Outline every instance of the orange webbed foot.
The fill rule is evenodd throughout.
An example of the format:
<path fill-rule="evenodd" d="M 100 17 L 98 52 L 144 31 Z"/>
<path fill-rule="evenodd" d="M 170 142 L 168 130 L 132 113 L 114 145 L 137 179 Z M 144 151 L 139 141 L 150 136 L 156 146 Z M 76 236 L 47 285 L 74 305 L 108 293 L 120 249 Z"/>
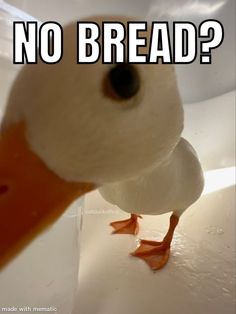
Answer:
<path fill-rule="evenodd" d="M 140 245 L 131 255 L 142 259 L 149 265 L 152 270 L 158 270 L 165 266 L 168 261 L 170 253 L 170 248 L 164 241 L 162 242 L 144 240 L 140 240 Z"/>
<path fill-rule="evenodd" d="M 138 218 L 142 218 L 142 216 L 134 214 L 131 214 L 131 216 L 129 219 L 118 221 L 111 222 L 110 224 L 114 229 L 113 234 L 128 234 L 137 235 L 139 231 L 139 227 Z"/>
<path fill-rule="evenodd" d="M 179 219 L 174 213 L 170 218 L 170 223 L 168 231 L 166 235 L 163 240 L 164 241 L 159 242 L 155 241 L 143 240 L 140 241 L 140 246 L 130 255 L 141 258 L 143 260 L 149 265 L 152 270 L 158 270 L 164 267 L 167 263 L 169 259 L 171 242 L 173 238 L 174 231 L 178 223 Z"/>

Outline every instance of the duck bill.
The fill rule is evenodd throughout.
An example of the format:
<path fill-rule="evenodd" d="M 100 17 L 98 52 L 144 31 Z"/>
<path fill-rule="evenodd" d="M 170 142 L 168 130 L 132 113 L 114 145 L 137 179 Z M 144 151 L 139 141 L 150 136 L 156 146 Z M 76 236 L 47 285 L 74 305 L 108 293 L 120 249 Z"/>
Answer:
<path fill-rule="evenodd" d="M 22 123 L 13 126 L 5 131 L 0 135 L 0 269 L 38 234 L 59 218 L 69 205 L 71 203 L 80 196 L 96 188 L 95 184 L 87 183 L 73 183 L 65 181 L 52 172 L 47 167 L 30 149 L 24 135 L 24 124 Z"/>

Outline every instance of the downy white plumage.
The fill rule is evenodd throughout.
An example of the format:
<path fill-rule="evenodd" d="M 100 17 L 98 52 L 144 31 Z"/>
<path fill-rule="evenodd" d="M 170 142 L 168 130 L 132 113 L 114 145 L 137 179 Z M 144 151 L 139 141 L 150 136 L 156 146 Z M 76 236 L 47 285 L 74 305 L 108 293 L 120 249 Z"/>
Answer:
<path fill-rule="evenodd" d="M 37 65 L 28 65 L 24 67 L 14 83 L 9 99 L 2 126 L 2 134 L 21 122 L 24 122 L 24 139 L 32 152 L 58 180 L 62 180 L 64 184 L 90 182 L 100 187 L 100 191 L 104 198 L 128 212 L 135 215 L 123 225 L 114 225 L 118 233 L 130 232 L 130 227 L 135 229 L 133 233 L 137 232 L 137 213 L 158 215 L 165 212 L 174 211 L 169 232 L 163 242 L 158 244 L 143 242 L 135 255 L 144 259 L 154 269 L 158 269 L 165 265 L 169 255 L 170 244 L 177 221 L 182 212 L 200 196 L 203 186 L 203 180 L 201 167 L 194 151 L 189 143 L 180 137 L 183 127 L 183 110 L 179 95 L 173 66 L 169 64 L 102 64 L 101 59 L 95 64 L 76 64 L 76 22 L 64 27 L 64 53 L 61 62 L 53 65 L 43 64 L 40 60 Z M 120 20 L 124 25 L 130 18 L 105 16 L 89 18 L 101 26 L 103 21 Z M 48 182 L 47 191 L 40 193 L 42 201 L 54 189 Z M 26 234 L 34 222 L 30 222 L 22 233 Z M 7 211 L 5 202 L 0 212 Z M 19 227 L 16 222 L 11 227 L 15 229 Z M 147 252 L 152 244 L 151 253 Z M 148 40 L 150 35 L 147 31 L 146 35 Z M 24 186 L 24 177 L 21 182 Z M 146 49 L 142 48 L 140 53 Z"/>

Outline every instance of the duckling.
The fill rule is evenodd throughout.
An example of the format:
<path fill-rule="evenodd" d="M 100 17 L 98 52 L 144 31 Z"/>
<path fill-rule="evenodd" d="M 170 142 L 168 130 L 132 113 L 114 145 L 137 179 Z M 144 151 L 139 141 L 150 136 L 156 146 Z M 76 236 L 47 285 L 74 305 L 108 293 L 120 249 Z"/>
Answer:
<path fill-rule="evenodd" d="M 173 212 L 170 218 L 170 224 L 169 229 L 162 242 L 143 240 L 140 241 L 140 245 L 132 255 L 140 258 L 147 262 L 153 270 L 157 270 L 163 267 L 167 263 L 170 253 L 170 247 L 174 232 L 180 217 L 187 208 L 198 199 L 201 194 L 203 187 L 203 176 L 201 167 L 195 151 L 189 143 L 184 138 L 180 138 L 180 140 L 174 149 L 161 164 L 150 169 L 143 174 L 134 178 L 127 180 L 104 185 L 99 190 L 100 194 L 109 202 L 118 206 L 123 210 L 131 214 L 130 219 L 110 223 L 114 229 L 114 233 L 125 234 L 137 234 L 139 229 L 138 218 L 142 218 L 141 214 L 154 215 L 159 215 L 164 213 Z"/>
<path fill-rule="evenodd" d="M 174 69 L 171 64 L 103 64 L 100 58 L 96 64 L 76 64 L 76 22 L 64 27 L 64 58 L 57 64 L 45 64 L 39 60 L 38 64 L 27 65 L 22 68 L 12 87 L 1 126 L 0 147 L 0 265 L 3 266 L 40 232 L 51 225 L 66 209 L 70 203 L 83 194 L 100 187 L 100 191 L 105 198 L 131 213 L 135 220 L 139 214 L 158 214 L 173 210 L 169 232 L 161 244 L 142 241 L 141 247 L 133 254 L 146 260 L 153 269 L 158 269 L 164 266 L 168 259 L 171 240 L 180 215 L 185 209 L 199 197 L 203 184 L 201 168 L 195 153 L 189 143 L 180 137 L 183 127 L 183 110 L 177 86 Z M 87 19 L 101 26 L 103 21 L 119 21 L 126 25 L 129 18 L 121 17 L 100 16 Z M 146 40 L 150 40 L 150 30 Z M 148 48 L 142 47 L 140 53 Z"/>

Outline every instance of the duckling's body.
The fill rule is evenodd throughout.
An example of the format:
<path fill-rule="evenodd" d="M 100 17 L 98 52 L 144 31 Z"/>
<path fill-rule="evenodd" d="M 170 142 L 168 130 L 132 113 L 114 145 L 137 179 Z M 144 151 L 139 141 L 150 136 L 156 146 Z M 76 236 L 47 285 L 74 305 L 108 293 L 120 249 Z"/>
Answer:
<path fill-rule="evenodd" d="M 131 213 L 130 219 L 112 222 L 111 225 L 114 229 L 114 233 L 125 234 L 137 234 L 139 230 L 138 218 L 143 218 L 139 214 L 158 215 L 172 211 L 173 213 L 170 218 L 170 225 L 167 233 L 162 242 L 145 240 L 141 240 L 140 246 L 131 254 L 142 259 L 155 271 L 165 266 L 169 258 L 172 239 L 181 214 L 193 203 L 200 197 L 204 184 L 202 169 L 196 153 L 190 143 L 181 137 L 179 142 L 162 163 L 150 169 L 143 174 L 132 179 L 111 184 L 105 185 L 99 189 L 102 196 L 109 202 L 118 206 L 125 211 Z"/>
<path fill-rule="evenodd" d="M 145 174 L 132 179 L 105 185 L 98 190 L 104 198 L 109 202 L 118 206 L 123 210 L 129 213 L 157 215 L 172 211 L 178 216 L 193 203 L 198 199 L 201 194 L 203 187 L 203 177 L 200 163 L 193 148 L 185 139 L 181 138 L 172 153 L 158 166 L 148 170 Z"/>

